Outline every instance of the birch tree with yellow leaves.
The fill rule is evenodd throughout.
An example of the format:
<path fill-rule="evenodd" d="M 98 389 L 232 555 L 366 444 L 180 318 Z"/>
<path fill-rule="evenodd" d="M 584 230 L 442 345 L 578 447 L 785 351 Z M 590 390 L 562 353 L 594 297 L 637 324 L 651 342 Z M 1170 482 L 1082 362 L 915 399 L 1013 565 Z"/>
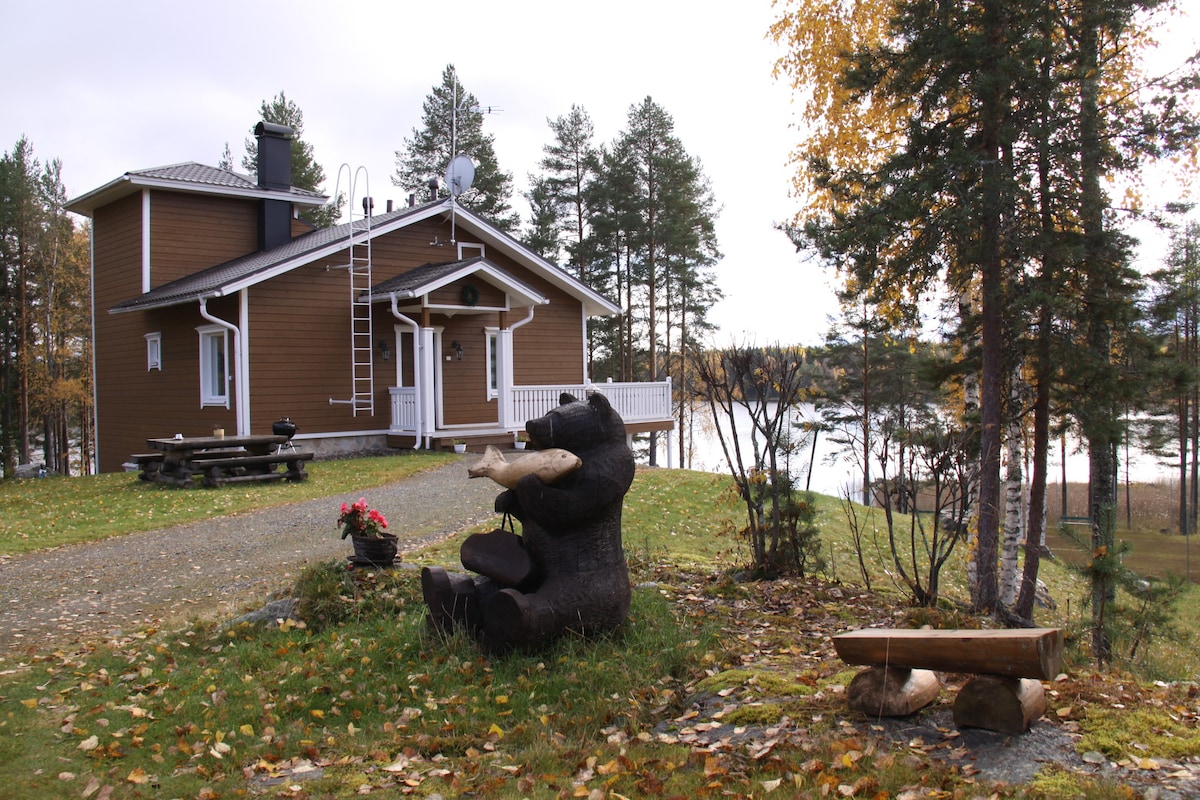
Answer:
<path fill-rule="evenodd" d="M 1130 59 L 1150 12 L 1167 7 L 1155 0 L 1077 0 L 1066 2 L 980 0 L 976 2 L 790 0 L 770 32 L 789 51 L 776 66 L 802 99 L 803 140 L 793 154 L 802 209 L 788 229 L 798 247 L 812 247 L 840 271 L 845 297 L 873 304 L 885 319 L 912 318 L 921 299 L 939 293 L 960 303 L 957 336 L 963 343 L 961 373 L 978 375 L 980 390 L 978 433 L 980 463 L 972 601 L 979 610 L 1000 612 L 996 570 L 1000 508 L 1000 455 L 1005 414 L 1006 380 L 1027 359 L 1034 361 L 1036 414 L 1048 412 L 1051 389 L 1071 386 L 1077 403 L 1063 406 L 1083 424 L 1091 450 L 1106 447 L 1103 420 L 1116 418 L 1112 392 L 1078 392 L 1105 379 L 1115 392 L 1123 384 L 1112 375 L 1111 330 L 1128 322 L 1133 298 L 1128 246 L 1115 229 L 1108 180 L 1138 168 L 1147 159 L 1191 146 L 1195 139 L 1194 117 L 1138 76 Z M 1035 531 L 1029 530 L 1018 615 L 1036 577 Z M 1035 441 L 1034 481 L 1045 481 L 1046 448 Z M 1093 370 L 1070 373 L 1060 367 L 1072 360 Z M 1038 423 L 1035 435 L 1045 438 L 1048 428 Z"/>

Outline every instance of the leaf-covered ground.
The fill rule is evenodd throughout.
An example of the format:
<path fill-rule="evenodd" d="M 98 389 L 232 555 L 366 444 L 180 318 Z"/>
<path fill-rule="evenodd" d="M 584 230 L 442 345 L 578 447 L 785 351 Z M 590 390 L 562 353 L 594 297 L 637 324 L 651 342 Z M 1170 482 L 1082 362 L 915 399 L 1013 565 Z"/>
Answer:
<path fill-rule="evenodd" d="M 247 797 L 336 798 L 357 796 L 590 798 L 815 796 L 884 798 L 1048 796 L 1196 796 L 1200 791 L 1200 703 L 1193 685 L 1140 685 L 1090 673 L 1050 683 L 1050 711 L 1029 734 L 1017 737 L 954 729 L 948 711 L 955 675 L 937 705 L 908 720 L 868 719 L 846 710 L 843 693 L 854 672 L 835 659 L 829 637 L 850 627 L 907 622 L 890 601 L 848 586 L 813 580 L 745 583 L 657 564 L 642 575 L 628 630 L 597 642 L 567 641 L 545 653 L 489 660 L 470 641 L 435 637 L 425 627 L 414 573 L 355 573 L 333 565 L 325 577 L 341 581 L 335 594 L 322 597 L 320 629 L 285 618 L 263 627 L 240 625 L 124 638 L 81 653 L 53 653 L 6 672 L 0 775 L 24 797 Z"/>
<path fill-rule="evenodd" d="M 907 720 L 870 719 L 848 711 L 844 694 L 856 671 L 837 660 L 830 637 L 845 630 L 871 625 L 959 627 L 980 624 L 955 612 L 915 612 L 893 594 L 875 594 L 831 577 L 740 583 L 709 559 L 732 546 L 698 517 L 713 513 L 713 477 L 651 470 L 640 474 L 627 520 L 636 587 L 630 622 L 620 633 L 591 642 L 568 638 L 544 652 L 489 659 L 469 639 L 436 636 L 427 628 L 415 570 L 355 571 L 333 561 L 306 571 L 299 587 L 301 619 L 271 618 L 264 625 L 197 623 L 164 632 L 149 630 L 97 639 L 80 648 L 33 650 L 0 661 L 0 795 L 24 798 L 228 798 L 471 797 L 589 798 L 812 797 L 1200 797 L 1200 702 L 1195 683 L 1157 683 L 1088 670 L 1072 641 L 1067 676 L 1047 684 L 1049 710 L 1030 732 L 1016 737 L 954 728 L 949 709 L 960 676 L 948 675 L 938 703 Z"/>

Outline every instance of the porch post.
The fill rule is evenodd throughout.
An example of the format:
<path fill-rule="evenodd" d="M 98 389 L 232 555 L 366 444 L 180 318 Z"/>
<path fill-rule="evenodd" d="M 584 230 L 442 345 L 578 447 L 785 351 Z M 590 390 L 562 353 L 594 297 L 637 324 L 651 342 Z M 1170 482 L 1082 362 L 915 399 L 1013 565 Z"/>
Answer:
<path fill-rule="evenodd" d="M 497 333 L 496 347 L 497 390 L 497 408 L 499 425 L 503 428 L 509 429 L 517 426 L 512 400 L 513 379 L 512 338 L 512 329 L 502 328 Z"/>
<path fill-rule="evenodd" d="M 419 412 L 419 426 L 418 437 L 425 437 L 425 447 L 429 448 L 435 427 L 434 359 L 438 357 L 434 345 L 434 329 L 429 327 L 422 327 L 419 333 L 420 343 L 418 351 L 418 359 L 414 367 L 419 373 L 419 378 L 416 382 L 417 400 Z"/>

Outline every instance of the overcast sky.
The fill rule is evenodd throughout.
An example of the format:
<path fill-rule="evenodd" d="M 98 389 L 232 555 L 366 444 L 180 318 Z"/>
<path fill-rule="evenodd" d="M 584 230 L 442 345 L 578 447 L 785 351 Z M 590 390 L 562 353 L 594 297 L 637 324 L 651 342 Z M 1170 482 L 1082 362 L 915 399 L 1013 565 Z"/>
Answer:
<path fill-rule="evenodd" d="M 484 120 L 501 164 L 522 192 L 551 136 L 545 120 L 566 114 L 574 103 L 586 109 L 595 124 L 598 143 L 608 143 L 625 127 L 629 108 L 649 96 L 674 117 L 677 135 L 689 153 L 701 161 L 721 210 L 716 229 L 724 258 L 717 271 L 726 299 L 715 308 L 719 344 L 735 337 L 759 342 L 818 344 L 835 309 L 829 272 L 798 255 L 774 224 L 790 219 L 798 206 L 789 196 L 788 154 L 796 140 L 790 91 L 770 76 L 778 49 L 764 37 L 776 14 L 768 0 L 703 4 L 663 0 L 611 0 L 595 3 L 460 0 L 454 3 L 207 0 L 195 3 L 123 0 L 103 2 L 7 0 L 0 70 L 0 150 L 9 151 L 20 135 L 27 135 L 39 159 L 61 158 L 67 193 L 73 198 L 132 170 L 190 161 L 215 165 L 227 141 L 237 163 L 261 102 L 283 90 L 304 111 L 304 135 L 327 172 L 326 193 L 333 194 L 341 165 L 365 166 L 377 210 L 390 198 L 402 203 L 402 192 L 391 185 L 395 152 L 421 122 L 421 105 L 448 63 L 456 64 L 462 85 L 484 105 L 501 109 Z M 1196 50 L 1195 32 L 1182 44 Z"/>

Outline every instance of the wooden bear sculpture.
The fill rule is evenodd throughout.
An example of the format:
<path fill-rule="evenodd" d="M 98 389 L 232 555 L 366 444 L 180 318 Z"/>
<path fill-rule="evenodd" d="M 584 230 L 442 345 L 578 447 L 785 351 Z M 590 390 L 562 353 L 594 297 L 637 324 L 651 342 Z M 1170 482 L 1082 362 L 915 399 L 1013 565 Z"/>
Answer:
<path fill-rule="evenodd" d="M 498 564 L 497 568 L 481 567 L 491 574 L 467 575 L 433 567 L 422 570 L 422 587 L 431 625 L 442 631 L 462 624 L 492 651 L 537 648 L 569 631 L 592 634 L 620 627 L 629 614 L 630 587 L 621 534 L 622 500 L 631 486 L 635 470 L 634 459 L 625 439 L 624 423 L 602 394 L 592 393 L 585 402 L 563 393 L 559 406 L 541 418 L 530 420 L 525 427 L 533 447 L 540 451 L 558 447 L 576 455 L 582 464 L 548 485 L 535 474 L 527 474 L 495 499 L 496 511 L 511 515 L 522 523 L 522 540 L 508 545 L 499 538 L 488 544 L 489 533 L 464 546 L 464 564 Z M 509 547 L 522 549 L 506 558 L 503 552 Z"/>

